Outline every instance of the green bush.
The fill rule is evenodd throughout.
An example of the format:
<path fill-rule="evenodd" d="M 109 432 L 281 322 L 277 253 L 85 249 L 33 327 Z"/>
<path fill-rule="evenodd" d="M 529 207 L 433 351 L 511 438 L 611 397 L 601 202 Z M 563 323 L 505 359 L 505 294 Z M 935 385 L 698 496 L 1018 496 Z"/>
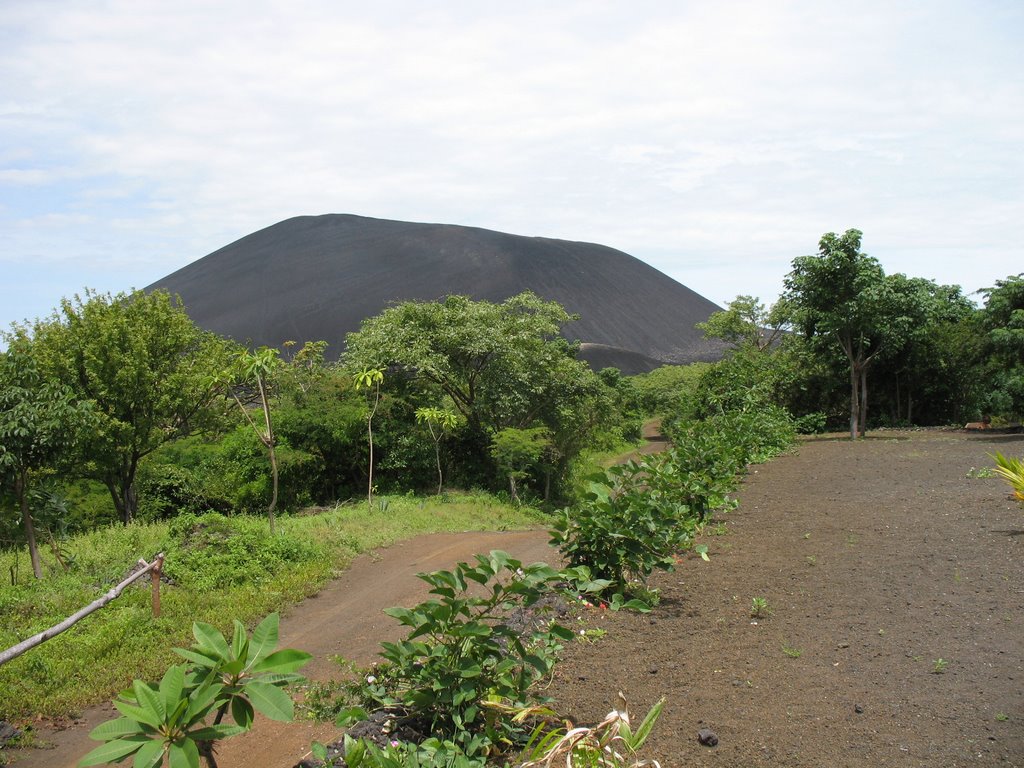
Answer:
<path fill-rule="evenodd" d="M 570 566 L 587 566 L 595 578 L 609 580 L 608 592 L 626 594 L 634 582 L 643 584 L 655 568 L 672 570 L 675 554 L 689 544 L 698 519 L 677 489 L 678 474 L 673 470 L 670 456 L 654 456 L 609 468 L 593 478 L 581 502 L 572 508 L 563 509 L 552 529 L 552 544 L 558 547 Z"/>
<path fill-rule="evenodd" d="M 166 573 L 176 582 L 191 589 L 206 591 L 248 583 L 258 583 L 268 580 L 284 566 L 323 558 L 327 555 L 309 541 L 284 532 L 269 537 L 264 520 L 242 516 L 229 518 L 217 513 L 203 515 L 183 514 L 171 521 L 166 549 L 167 555 Z"/>
<path fill-rule="evenodd" d="M 572 639 L 571 631 L 551 622 L 524 632 L 510 625 L 509 616 L 514 609 L 534 606 L 563 575 L 543 563 L 526 565 L 497 549 L 488 555 L 476 555 L 476 564 L 459 563 L 454 570 L 419 574 L 436 597 L 411 608 L 391 608 L 385 612 L 411 629 L 405 641 L 382 644 L 389 667 L 366 690 L 375 704 L 403 707 L 409 715 L 429 721 L 430 734 L 454 741 L 468 755 L 484 754 L 491 744 L 501 743 L 515 734 L 515 725 L 484 708 L 485 701 L 496 700 L 515 706 L 527 704 L 531 685 L 550 671 L 562 642 Z"/>

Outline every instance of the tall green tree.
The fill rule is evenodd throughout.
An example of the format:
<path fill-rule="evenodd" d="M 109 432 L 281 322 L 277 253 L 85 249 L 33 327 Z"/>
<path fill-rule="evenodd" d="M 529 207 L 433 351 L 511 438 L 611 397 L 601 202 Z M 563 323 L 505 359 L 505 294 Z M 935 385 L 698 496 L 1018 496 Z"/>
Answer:
<path fill-rule="evenodd" d="M 363 322 L 360 331 L 347 336 L 346 366 L 356 371 L 380 367 L 394 368 L 440 389 L 467 421 L 471 429 L 494 431 L 508 426 L 523 427 L 530 425 L 551 395 L 551 382 L 564 367 L 583 372 L 585 365 L 574 360 L 575 348 L 558 335 L 563 324 L 573 319 L 558 303 L 544 301 L 528 291 L 498 304 L 472 300 L 464 296 L 450 296 L 442 302 L 405 302 Z"/>
<path fill-rule="evenodd" d="M 349 370 L 358 371 L 383 366 L 394 372 L 389 378 L 392 384 L 412 381 L 418 388 L 417 405 L 449 401 L 465 422 L 453 444 L 453 454 L 467 466 L 476 461 L 474 482 L 480 474 L 493 473 L 494 463 L 479 466 L 480 459 L 492 458 L 488 449 L 493 435 L 506 428 L 525 429 L 540 425 L 547 427 L 563 468 L 585 441 L 594 423 L 595 403 L 606 389 L 588 367 L 574 357 L 578 347 L 561 336 L 561 328 L 574 318 L 559 305 L 527 292 L 498 303 L 474 301 L 464 296 L 451 296 L 440 302 L 406 302 L 365 321 L 359 332 L 348 335 L 344 364 Z"/>
<path fill-rule="evenodd" d="M 867 416 L 867 375 L 869 368 L 903 319 L 900 312 L 898 296 L 886 282 L 884 272 L 878 261 L 860 251 L 862 232 L 851 228 L 842 235 L 827 233 L 820 238 L 818 254 L 794 258 L 791 271 L 785 279 L 786 299 L 792 306 L 794 322 L 808 338 L 826 339 L 828 344 L 838 344 L 848 361 L 850 389 L 850 433 L 853 440 L 865 432 Z"/>
<path fill-rule="evenodd" d="M 187 315 L 179 300 L 162 291 L 110 295 L 86 291 L 85 296 L 66 299 L 51 317 L 34 323 L 30 333 L 42 374 L 71 389 L 79 401 L 91 401 L 98 421 L 82 444 L 80 475 L 98 480 L 109 489 L 118 516 L 127 524 L 135 517 L 138 507 L 136 476 L 140 461 L 165 443 L 207 429 L 215 422 L 218 374 L 226 365 L 228 344 L 221 339 L 198 328 Z"/>
<path fill-rule="evenodd" d="M 70 459 L 74 446 L 89 425 L 92 413 L 90 403 L 77 401 L 72 391 L 58 382 L 48 381 L 41 376 L 26 339 L 15 339 L 7 351 L 0 354 L 0 482 L 12 489 L 19 508 L 33 571 L 35 578 L 43 577 L 29 497 L 30 483 L 34 473 L 44 469 L 54 469 Z"/>
<path fill-rule="evenodd" d="M 982 290 L 986 303 L 980 314 L 980 324 L 983 337 L 983 348 L 987 411 L 1018 419 L 1024 415 L 1024 273 L 996 281 L 995 286 Z"/>

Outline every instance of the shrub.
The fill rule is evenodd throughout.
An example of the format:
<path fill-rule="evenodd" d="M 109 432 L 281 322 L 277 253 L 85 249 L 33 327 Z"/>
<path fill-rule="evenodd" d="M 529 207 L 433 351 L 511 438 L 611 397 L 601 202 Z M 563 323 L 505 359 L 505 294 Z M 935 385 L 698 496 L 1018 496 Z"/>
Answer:
<path fill-rule="evenodd" d="M 588 567 L 595 578 L 609 580 L 609 592 L 625 594 L 633 582 L 644 583 L 655 568 L 672 570 L 675 552 L 688 545 L 696 526 L 697 518 L 676 487 L 677 474 L 672 467 L 671 457 L 657 456 L 612 467 L 594 477 L 579 504 L 561 511 L 559 520 L 553 525 L 551 543 L 557 546 L 570 565 Z"/>
<path fill-rule="evenodd" d="M 313 544 L 285 532 L 269 537 L 264 520 L 244 517 L 229 518 L 216 513 L 202 515 L 184 514 L 171 521 L 166 549 L 167 553 L 166 573 L 183 586 L 203 591 L 266 580 L 287 564 L 314 560 L 324 556 Z"/>
<path fill-rule="evenodd" d="M 527 704 L 529 686 L 551 670 L 561 643 L 572 638 L 571 631 L 551 622 L 522 632 L 511 625 L 510 612 L 535 605 L 562 576 L 544 563 L 525 565 L 497 549 L 488 555 L 476 555 L 476 564 L 459 563 L 454 570 L 418 574 L 436 597 L 411 608 L 392 607 L 385 612 L 411 629 L 407 639 L 397 643 L 383 642 L 383 656 L 390 664 L 378 684 L 368 686 L 367 693 L 378 705 L 403 708 L 409 716 L 429 721 L 429 733 L 455 742 L 468 755 L 482 754 L 490 745 L 508 738 L 515 732 L 512 723 L 493 716 L 483 703 L 496 698 L 516 706 Z"/>

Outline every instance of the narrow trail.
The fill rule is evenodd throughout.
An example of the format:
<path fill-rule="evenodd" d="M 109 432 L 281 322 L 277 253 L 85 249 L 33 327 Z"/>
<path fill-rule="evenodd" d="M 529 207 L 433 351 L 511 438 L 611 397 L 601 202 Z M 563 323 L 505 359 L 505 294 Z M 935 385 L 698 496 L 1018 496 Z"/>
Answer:
<path fill-rule="evenodd" d="M 416 573 L 450 568 L 458 562 L 471 560 L 474 554 L 501 548 L 523 562 L 552 561 L 556 553 L 547 544 L 549 536 L 544 529 L 513 532 L 472 532 L 423 536 L 360 556 L 345 573 L 328 584 L 316 595 L 293 607 L 282 616 L 280 646 L 300 649 L 313 654 L 313 659 L 302 671 L 310 680 L 325 681 L 340 675 L 341 669 L 332 659 L 339 655 L 364 667 L 375 661 L 382 640 L 399 640 L 404 634 L 400 625 L 382 612 L 386 608 L 399 605 L 409 607 L 427 598 L 428 586 L 416 577 Z M 285 724 L 262 720 L 248 733 L 225 742 L 217 754 L 220 768 L 251 766 L 287 767 L 295 764 L 308 751 L 312 740 L 329 740 L 337 730 L 329 724 L 297 723 Z M 79 758 L 99 744 L 87 737 L 92 728 L 118 714 L 109 702 L 89 710 L 69 728 L 57 732 L 37 731 L 38 739 L 53 746 L 47 749 L 17 750 L 9 754 L 18 768 L 76 768 Z"/>

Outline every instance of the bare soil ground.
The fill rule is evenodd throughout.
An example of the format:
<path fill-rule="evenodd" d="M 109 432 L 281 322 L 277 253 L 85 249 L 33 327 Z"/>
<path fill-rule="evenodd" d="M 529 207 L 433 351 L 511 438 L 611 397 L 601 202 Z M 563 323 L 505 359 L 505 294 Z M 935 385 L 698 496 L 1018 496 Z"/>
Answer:
<path fill-rule="evenodd" d="M 664 712 L 644 753 L 667 766 L 1024 766 L 1024 644 L 1022 640 L 1024 509 L 1008 498 L 1007 487 L 999 479 L 968 477 L 972 470 L 992 465 L 989 452 L 1024 453 L 1022 436 L 924 431 L 876 433 L 862 442 L 817 438 L 753 471 L 743 485 L 740 508 L 725 516 L 721 536 L 706 535 L 712 562 L 690 557 L 673 573 L 656 575 L 652 583 L 662 591 L 661 605 L 649 616 L 592 612 L 591 624 L 608 631 L 596 644 L 580 643 L 570 648 L 547 691 L 572 718 L 591 723 L 608 713 L 621 689 L 637 714 L 667 696 Z M 753 596 L 766 599 L 774 614 L 761 620 L 749 616 Z M 717 747 L 700 746 L 696 737 L 700 728 L 710 728 L 720 737 Z"/>
<path fill-rule="evenodd" d="M 607 631 L 598 641 L 572 644 L 545 691 L 565 714 L 584 724 L 604 717 L 621 689 L 638 715 L 664 695 L 666 707 L 645 752 L 667 766 L 1024 766 L 1024 642 L 1022 638 L 1024 513 L 998 479 L 967 476 L 991 464 L 987 452 L 1024 453 L 1024 436 L 924 431 L 877 433 L 858 443 L 825 437 L 804 441 L 796 450 L 752 471 L 740 493 L 741 506 L 707 529 L 712 562 L 688 556 L 674 573 L 654 576 L 663 601 L 651 615 L 589 611 L 582 625 Z M 283 644 L 315 653 L 308 675 L 321 680 L 341 675 L 330 657 L 336 653 L 363 665 L 373 661 L 378 642 L 402 634 L 381 609 L 423 600 L 425 587 L 413 574 L 448 567 L 479 552 L 502 547 L 524 561 L 553 560 L 544 531 L 424 537 L 359 559 L 343 577 L 283 617 Z M 315 739 L 326 741 L 337 735 L 329 725 L 262 723 L 251 733 L 223 745 L 220 766 L 291 767 Z M 70 767 L 93 745 L 86 732 L 112 713 L 99 707 L 68 731 L 41 734 L 55 749 L 20 751 L 17 766 Z M 751 619 L 751 598 L 764 597 L 774 612 L 767 618 Z M 712 728 L 721 740 L 715 748 L 700 746 L 695 737 L 700 728 Z"/>

